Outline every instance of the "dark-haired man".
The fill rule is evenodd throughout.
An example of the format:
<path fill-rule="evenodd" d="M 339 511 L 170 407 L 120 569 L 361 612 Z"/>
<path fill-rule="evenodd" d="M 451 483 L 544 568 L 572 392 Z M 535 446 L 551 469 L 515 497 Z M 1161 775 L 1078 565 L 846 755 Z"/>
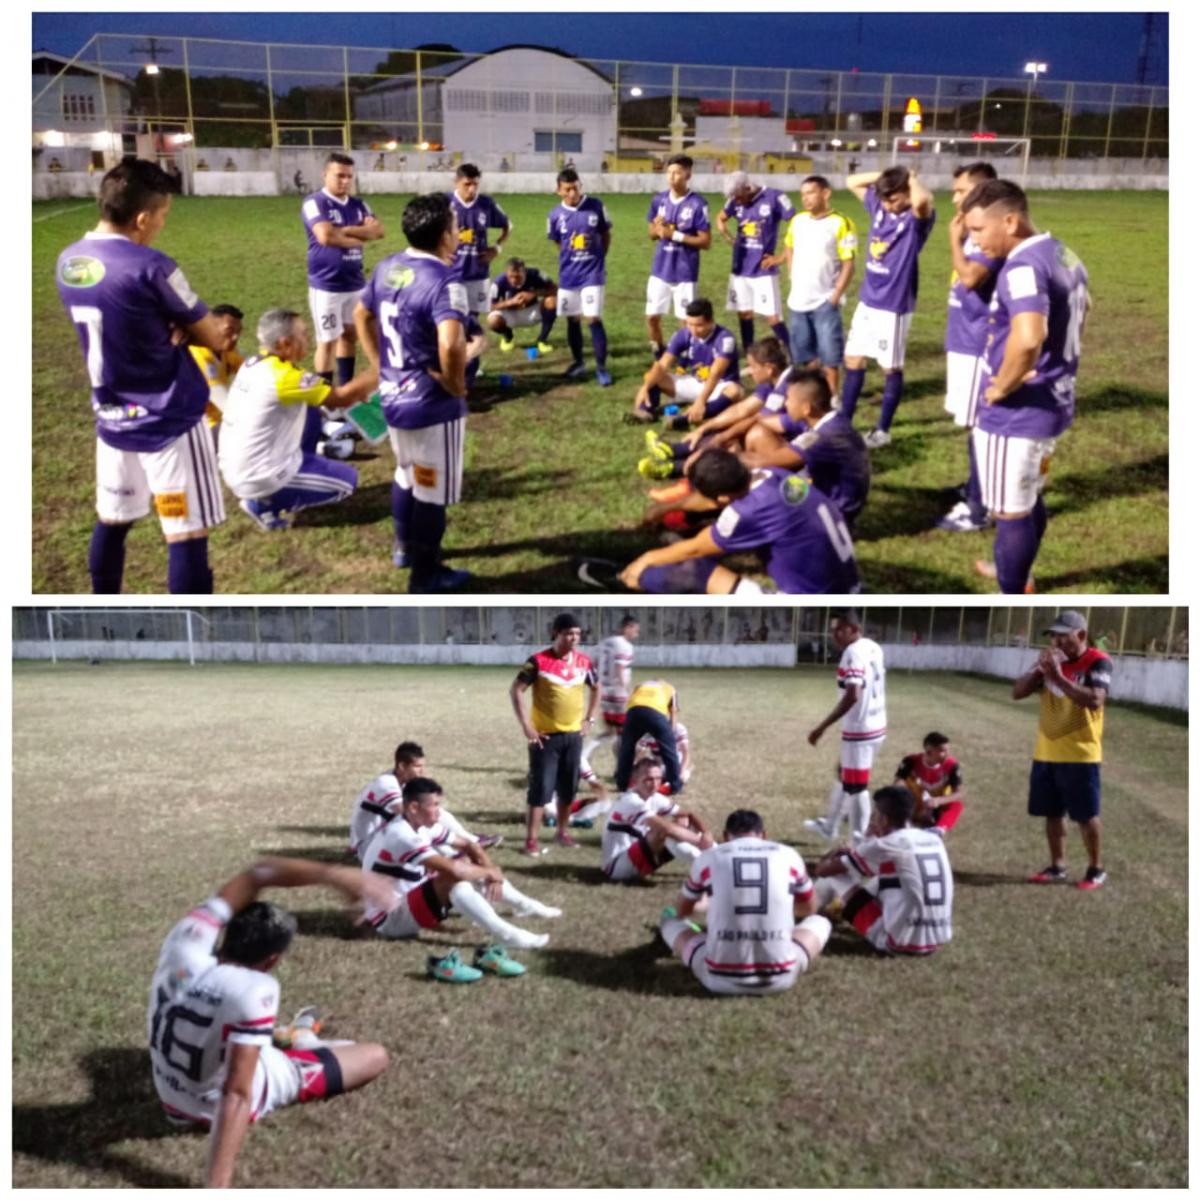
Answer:
<path fill-rule="evenodd" d="M 213 441 L 203 422 L 210 389 L 181 336 L 218 354 L 227 344 L 224 331 L 173 260 L 151 247 L 167 220 L 171 202 L 171 180 L 157 165 L 143 160 L 126 160 L 105 175 L 99 193 L 100 221 L 95 229 L 61 252 L 55 270 L 61 300 L 77 329 L 88 372 L 96 431 L 97 518 L 87 556 L 94 593 L 120 593 L 127 535 L 134 521 L 149 513 L 152 499 L 168 546 L 167 586 L 170 593 L 212 593 L 213 582 L 208 563 L 208 530 L 224 522 L 225 516 Z"/>
<path fill-rule="evenodd" d="M 448 507 L 461 499 L 465 429 L 468 301 L 464 284 L 456 277 L 457 223 L 446 195 L 435 193 L 413 198 L 405 207 L 402 224 L 410 249 L 386 258 L 376 267 L 355 311 L 355 322 L 366 353 L 379 370 L 379 394 L 397 464 L 392 488 L 393 560 L 397 566 L 411 566 L 409 592 L 435 593 L 456 589 L 468 581 L 471 573 L 446 567 L 440 558 Z"/>
<path fill-rule="evenodd" d="M 651 550 L 626 567 L 620 577 L 629 588 L 656 593 L 761 594 L 760 586 L 716 561 L 724 554 L 756 549 L 767 558 L 767 571 L 780 592 L 792 594 L 855 593 L 861 589 L 852 540 L 836 504 L 804 477 L 779 468 L 752 471 L 726 449 L 706 449 L 690 469 L 694 489 L 723 510 L 717 520 L 690 539 Z"/>
<path fill-rule="evenodd" d="M 189 344 L 189 350 L 203 373 L 209 388 L 209 400 L 206 410 L 206 421 L 216 437 L 228 394 L 228 389 L 244 361 L 237 348 L 243 327 L 244 313 L 233 304 L 218 304 L 210 310 L 223 336 L 223 347 L 217 352 L 201 344 Z"/>
<path fill-rule="evenodd" d="M 506 263 L 505 270 L 491 282 L 490 309 L 487 320 L 488 328 L 500 335 L 500 351 L 507 354 L 514 349 L 514 333 L 517 328 L 541 323 L 535 346 L 539 354 L 546 354 L 553 349 L 548 340 L 557 316 L 557 284 L 535 268 L 528 267 L 520 257 L 512 257 Z"/>
<path fill-rule="evenodd" d="M 963 809 L 963 784 L 960 763 L 949 751 L 949 737 L 934 730 L 924 737 L 922 751 L 903 758 L 897 768 L 894 783 L 908 787 L 916 803 L 912 822 L 943 837 L 956 824 Z"/>
<path fill-rule="evenodd" d="M 753 810 L 734 810 L 725 821 L 721 843 L 700 853 L 692 862 L 676 907 L 664 911 L 659 931 L 665 943 L 711 993 L 726 995 L 764 995 L 788 990 L 825 947 L 832 927 L 827 918 L 817 915 L 813 885 L 800 855 L 791 847 L 767 839 L 761 817 Z M 701 911 L 707 911 L 706 929 L 701 932 L 688 918 Z"/>
<path fill-rule="evenodd" d="M 271 1044 L 279 1003 L 279 982 L 271 973 L 289 946 L 296 928 L 295 917 L 257 898 L 265 888 L 326 885 L 353 901 L 384 907 L 395 904 L 388 880 L 354 869 L 294 859 L 266 859 L 233 878 L 174 927 L 163 944 L 151 986 L 147 1023 L 154 1085 L 168 1117 L 177 1125 L 211 1129 L 205 1184 L 211 1187 L 231 1187 L 236 1159 L 248 1126 L 283 1105 L 329 1098 L 372 1082 L 388 1065 L 387 1051 L 379 1044 L 340 1042 L 330 1045 L 316 1038 L 315 1009 L 301 1010 L 306 1019 L 295 1021 L 291 1047 L 283 1051 Z"/>
<path fill-rule="evenodd" d="M 646 321 L 653 355 L 657 359 L 665 350 L 661 316 L 671 309 L 678 320 L 685 320 L 688 305 L 694 300 L 700 265 L 700 252 L 710 247 L 712 237 L 706 200 L 689 189 L 694 162 L 690 156 L 678 152 L 668 158 L 666 166 L 667 188 L 653 195 L 647 214 L 649 238 L 656 244 L 646 296 Z"/>
<path fill-rule="evenodd" d="M 865 437 L 869 448 L 885 447 L 891 440 L 889 431 L 902 394 L 906 344 L 918 291 L 918 257 L 928 238 L 936 218 L 932 194 L 921 182 L 914 171 L 900 165 L 883 170 L 850 175 L 846 185 L 865 205 L 870 221 L 865 257 L 864 278 L 846 344 L 845 365 L 841 409 L 852 420 L 864 382 L 867 357 L 875 359 L 885 373 L 882 407 L 877 427 Z"/>
<path fill-rule="evenodd" d="M 1084 325 L 1090 304 L 1087 269 L 1070 249 L 1047 233 L 1038 233 L 1031 221 L 1025 194 L 1019 186 L 1002 179 L 979 183 L 964 200 L 962 209 L 967 231 L 985 255 L 1002 261 L 991 303 L 974 439 L 983 499 L 996 522 L 994 554 L 996 575 L 1002 592 L 1023 594 L 1046 526 L 1047 514 L 1042 494 L 1057 439 L 1073 422 L 1076 380 Z"/>
<path fill-rule="evenodd" d="M 596 382 L 603 387 L 612 386 L 612 376 L 606 370 L 607 336 L 603 321 L 606 275 L 606 257 L 611 244 L 612 224 L 603 202 L 585 194 L 577 170 L 566 166 L 556 177 L 556 190 L 561 202 L 548 213 L 547 238 L 559 245 L 560 261 L 557 312 L 568 321 L 567 338 L 573 361 L 565 373 L 566 379 L 581 379 L 585 374 L 581 320 L 589 325 L 596 364 Z"/>
<path fill-rule="evenodd" d="M 499 252 L 499 248 L 511 233 L 512 225 L 504 211 L 490 196 L 480 193 L 481 171 L 473 163 L 461 163 L 456 170 L 454 189 L 448 196 L 458 224 L 458 239 L 456 265 L 461 280 L 466 288 L 470 315 L 476 316 L 489 311 L 491 285 L 489 266 Z M 495 246 L 488 246 L 488 229 L 500 229 Z"/>

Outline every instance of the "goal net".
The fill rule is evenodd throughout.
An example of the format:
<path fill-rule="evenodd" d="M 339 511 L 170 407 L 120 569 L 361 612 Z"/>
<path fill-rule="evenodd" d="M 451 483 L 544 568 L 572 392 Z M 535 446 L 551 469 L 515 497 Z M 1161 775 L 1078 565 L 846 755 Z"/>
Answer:
<path fill-rule="evenodd" d="M 988 161 L 995 167 L 999 176 L 1023 183 L 1028 174 L 1031 144 L 1031 138 L 973 134 L 901 133 L 892 136 L 890 158 L 892 164 L 913 162 L 919 169 L 952 170 L 959 165 L 977 161 Z"/>
<path fill-rule="evenodd" d="M 83 608 L 46 610 L 45 615 L 51 662 L 57 662 L 60 657 L 77 658 L 81 656 L 111 658 L 142 657 L 130 651 L 141 643 L 148 650 L 169 645 L 176 649 L 170 657 L 186 657 L 191 665 L 195 666 L 197 644 L 207 638 L 208 619 L 195 610 L 156 608 L 121 608 L 117 609 Z M 149 652 L 144 657 L 159 657 L 163 655 Z"/>

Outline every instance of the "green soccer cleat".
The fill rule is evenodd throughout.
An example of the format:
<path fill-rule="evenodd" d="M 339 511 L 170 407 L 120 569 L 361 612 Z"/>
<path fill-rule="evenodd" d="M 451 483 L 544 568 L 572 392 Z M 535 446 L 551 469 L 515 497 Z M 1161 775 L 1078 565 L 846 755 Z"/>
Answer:
<path fill-rule="evenodd" d="M 515 342 L 512 337 L 505 338 L 501 337 L 499 344 L 499 349 L 504 353 L 509 353 L 513 350 Z"/>
<path fill-rule="evenodd" d="M 638 474 L 647 480 L 658 480 L 672 478 L 673 464 L 658 458 L 645 457 L 639 460 L 637 467 Z"/>
<path fill-rule="evenodd" d="M 527 968 L 510 957 L 504 947 L 498 944 L 488 946 L 477 948 L 474 957 L 475 967 L 481 972 L 501 977 L 516 977 L 524 974 Z"/>
<path fill-rule="evenodd" d="M 659 459 L 665 462 L 674 462 L 674 453 L 670 444 L 660 439 L 656 431 L 651 429 L 645 431 L 644 435 L 646 447 L 649 452 L 650 457 Z"/>
<path fill-rule="evenodd" d="M 431 956 L 427 957 L 427 971 L 436 980 L 451 983 L 472 983 L 482 978 L 483 972 L 462 962 L 459 957 L 457 950 L 452 950 L 443 957 Z"/>
<path fill-rule="evenodd" d="M 550 353 L 554 348 L 552 344 L 547 342 L 539 341 L 536 344 L 536 348 L 540 354 L 544 355 Z"/>

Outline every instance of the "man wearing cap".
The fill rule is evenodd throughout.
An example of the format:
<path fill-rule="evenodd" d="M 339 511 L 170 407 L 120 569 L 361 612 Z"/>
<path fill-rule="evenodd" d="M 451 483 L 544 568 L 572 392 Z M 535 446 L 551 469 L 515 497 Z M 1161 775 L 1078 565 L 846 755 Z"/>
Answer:
<path fill-rule="evenodd" d="M 527 830 L 524 853 L 533 857 L 544 853 L 538 838 L 544 806 L 556 793 L 558 825 L 555 840 L 558 845 L 572 848 L 578 845 L 566 830 L 579 776 L 583 726 L 591 727 L 599 698 L 596 672 L 589 657 L 576 650 L 582 635 L 579 619 L 572 613 L 560 613 L 553 622 L 551 646 L 532 655 L 523 665 L 509 690 L 512 706 L 528 743 L 529 760 Z M 521 695 L 532 687 L 531 714 L 527 714 Z M 585 713 L 584 688 L 589 690 Z"/>
<path fill-rule="evenodd" d="M 1041 705 L 1036 747 L 1031 771 L 1028 810 L 1031 815 L 1045 817 L 1051 864 L 1028 879 L 1036 884 L 1067 881 L 1065 854 L 1065 815 L 1078 824 L 1089 859 L 1088 871 L 1075 887 L 1093 891 L 1108 880 L 1101 863 L 1100 773 L 1104 705 L 1111 685 L 1112 663 L 1105 653 L 1088 645 L 1087 622 L 1082 614 L 1070 610 L 1060 613 L 1045 631 L 1052 643 L 1042 651 L 1035 665 L 1013 683 L 1013 698 L 1017 701 L 1040 691 Z"/>

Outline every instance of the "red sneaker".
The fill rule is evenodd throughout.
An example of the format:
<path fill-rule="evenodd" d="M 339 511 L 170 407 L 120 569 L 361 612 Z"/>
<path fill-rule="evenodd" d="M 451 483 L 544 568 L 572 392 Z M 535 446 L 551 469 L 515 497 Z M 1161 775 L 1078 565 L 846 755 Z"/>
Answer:
<path fill-rule="evenodd" d="M 1076 883 L 1076 888 L 1083 890 L 1094 890 L 1104 885 L 1107 880 L 1107 873 L 1101 868 L 1089 867 L 1084 878 Z"/>
<path fill-rule="evenodd" d="M 547 848 L 543 847 L 537 839 L 527 839 L 521 852 L 523 855 L 531 857 L 538 857 L 548 853 Z"/>
<path fill-rule="evenodd" d="M 580 843 L 576 839 L 566 832 L 561 832 L 556 835 L 554 840 L 556 844 L 564 848 L 575 849 L 579 848 Z"/>
<path fill-rule="evenodd" d="M 1051 865 L 1028 877 L 1027 882 L 1041 884 L 1067 882 L 1067 868 Z"/>

